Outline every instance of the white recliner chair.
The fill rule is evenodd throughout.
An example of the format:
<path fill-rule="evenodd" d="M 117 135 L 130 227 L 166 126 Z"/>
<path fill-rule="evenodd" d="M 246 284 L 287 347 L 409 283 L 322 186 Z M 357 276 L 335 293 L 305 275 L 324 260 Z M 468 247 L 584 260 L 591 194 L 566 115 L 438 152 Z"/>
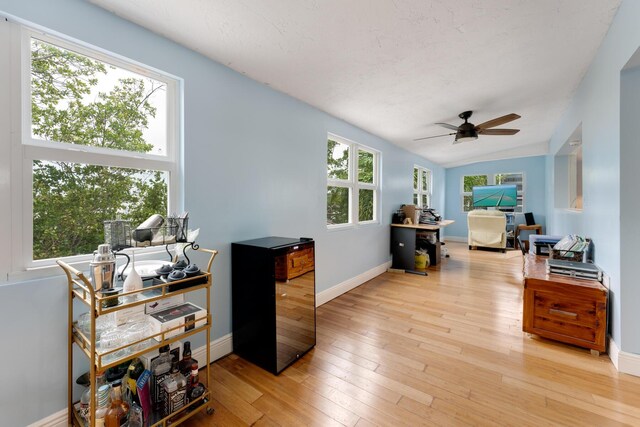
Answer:
<path fill-rule="evenodd" d="M 504 253 L 506 250 L 506 216 L 503 212 L 495 210 L 474 210 L 468 213 L 467 222 L 468 220 L 468 241 L 469 249 L 476 247 L 496 248 L 501 249 Z"/>

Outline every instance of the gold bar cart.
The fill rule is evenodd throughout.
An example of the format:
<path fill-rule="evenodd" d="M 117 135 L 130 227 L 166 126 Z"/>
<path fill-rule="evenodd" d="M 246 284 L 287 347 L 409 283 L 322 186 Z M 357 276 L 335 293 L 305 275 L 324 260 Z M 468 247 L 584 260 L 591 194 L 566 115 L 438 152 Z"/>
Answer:
<path fill-rule="evenodd" d="M 80 427 L 95 427 L 96 389 L 96 373 L 105 370 L 164 346 L 199 333 L 206 333 L 206 392 L 176 412 L 165 417 L 155 414 L 149 425 L 153 427 L 177 426 L 205 408 L 210 415 L 214 411 L 210 404 L 210 338 L 211 320 L 210 301 L 212 281 L 211 267 L 218 251 L 192 246 L 195 250 L 208 254 L 209 258 L 206 271 L 201 275 L 191 278 L 144 287 L 143 289 L 129 292 L 123 292 L 113 296 L 103 296 L 99 290 L 95 290 L 92 284 L 82 272 L 60 260 L 56 261 L 67 275 L 68 284 L 68 425 Z M 193 292 L 202 289 L 206 290 L 206 316 L 198 318 L 162 332 L 105 352 L 99 352 L 96 343 L 96 321 L 100 316 L 117 311 L 164 299 L 171 296 Z M 73 398 L 73 346 L 74 342 L 89 359 L 90 401 L 89 422 L 85 423 L 80 416 Z M 90 333 L 87 337 L 74 322 L 73 299 L 79 300 L 90 308 Z M 152 344 L 125 356 L 105 363 L 104 359 L 120 351 L 149 341 L 153 337 Z M 122 303 L 113 307 L 104 307 L 103 302 L 113 299 L 126 297 L 133 295 L 138 296 L 138 300 Z M 171 336 L 173 331 L 184 328 L 189 331 L 175 336 Z M 179 289 L 170 292 L 170 287 Z M 198 326 L 203 320 L 207 322 Z"/>

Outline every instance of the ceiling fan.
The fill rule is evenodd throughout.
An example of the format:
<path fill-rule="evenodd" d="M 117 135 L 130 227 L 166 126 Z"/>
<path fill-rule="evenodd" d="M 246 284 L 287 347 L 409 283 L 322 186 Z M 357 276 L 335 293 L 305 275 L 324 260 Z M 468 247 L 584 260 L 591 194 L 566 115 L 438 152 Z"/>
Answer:
<path fill-rule="evenodd" d="M 513 135 L 519 132 L 519 129 L 490 129 L 515 120 L 521 118 L 518 114 L 512 113 L 487 121 L 478 125 L 468 122 L 473 112 L 471 111 L 466 111 L 458 115 L 465 122 L 459 126 L 455 126 L 447 123 L 436 123 L 436 124 L 455 131 L 451 133 L 414 139 L 416 141 L 445 136 L 455 135 L 454 144 L 476 140 L 479 134 L 488 135 Z"/>

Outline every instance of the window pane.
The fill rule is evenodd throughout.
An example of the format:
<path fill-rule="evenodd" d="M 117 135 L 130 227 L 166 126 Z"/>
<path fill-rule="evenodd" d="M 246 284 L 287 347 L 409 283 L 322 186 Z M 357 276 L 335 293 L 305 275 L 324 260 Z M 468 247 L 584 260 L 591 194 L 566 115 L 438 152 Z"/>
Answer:
<path fill-rule="evenodd" d="M 427 172 L 423 170 L 421 176 L 422 174 L 421 181 L 421 185 L 422 191 L 427 191 L 428 187 L 427 174 Z"/>
<path fill-rule="evenodd" d="M 466 212 L 473 210 L 473 200 L 471 195 L 466 195 L 464 196 L 463 197 L 463 211 Z"/>
<path fill-rule="evenodd" d="M 413 203 L 414 205 L 418 205 L 419 197 L 418 199 L 418 195 L 419 194 L 415 193 L 413 195 Z"/>
<path fill-rule="evenodd" d="M 104 241 L 103 221 L 120 218 L 130 220 L 133 229 L 155 212 L 165 216 L 167 212 L 167 174 L 163 172 L 120 168 L 63 162 L 33 161 L 33 260 L 44 259 L 91 253 Z"/>
<path fill-rule="evenodd" d="M 418 178 L 419 170 L 418 168 L 414 168 L 413 185 L 414 190 L 418 190 Z"/>
<path fill-rule="evenodd" d="M 523 173 L 517 173 L 515 174 L 497 174 L 495 179 L 497 185 L 504 184 L 515 184 L 519 192 L 523 190 Z"/>
<path fill-rule="evenodd" d="M 374 183 L 374 154 L 369 152 L 358 150 L 358 181 L 364 183 Z"/>
<path fill-rule="evenodd" d="M 349 179 L 349 146 L 345 144 L 329 139 L 327 149 L 327 168 L 328 178 L 345 180 Z"/>
<path fill-rule="evenodd" d="M 329 186 L 327 193 L 327 224 L 344 224 L 349 223 L 349 189 L 341 187 Z"/>
<path fill-rule="evenodd" d="M 359 221 L 370 221 L 374 219 L 374 190 L 367 190 L 359 189 Z"/>
<path fill-rule="evenodd" d="M 427 207 L 429 206 L 428 197 L 426 194 L 423 194 L 422 196 L 421 205 L 419 206 L 423 207 Z"/>
<path fill-rule="evenodd" d="M 31 110 L 32 116 L 31 135 L 35 139 L 162 155 L 167 155 L 167 96 L 165 83 L 141 75 L 91 58 L 37 39 L 31 39 Z"/>
<path fill-rule="evenodd" d="M 424 189 L 424 191 L 430 194 L 431 192 L 431 172 L 430 170 L 426 170 L 425 172 L 426 176 L 426 185 Z"/>
<path fill-rule="evenodd" d="M 487 179 L 487 175 L 473 175 L 469 176 L 463 176 L 463 192 L 472 192 L 473 186 L 487 185 L 488 181 Z"/>

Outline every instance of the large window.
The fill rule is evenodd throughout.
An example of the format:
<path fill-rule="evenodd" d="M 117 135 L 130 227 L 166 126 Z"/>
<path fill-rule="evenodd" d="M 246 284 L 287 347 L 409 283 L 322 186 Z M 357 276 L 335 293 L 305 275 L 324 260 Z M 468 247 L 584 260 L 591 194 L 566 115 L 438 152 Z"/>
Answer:
<path fill-rule="evenodd" d="M 513 212 L 522 213 L 524 208 L 524 173 L 500 173 L 495 174 L 468 175 L 462 176 L 461 189 L 461 193 L 463 212 L 468 212 L 474 209 L 473 207 L 472 190 L 474 186 L 510 184 L 516 185 L 517 189 L 517 205 Z"/>
<path fill-rule="evenodd" d="M 379 153 L 371 149 L 337 136 L 330 134 L 328 138 L 327 151 L 327 223 L 329 227 L 343 226 L 351 224 L 373 223 L 378 221 L 379 179 Z"/>
<path fill-rule="evenodd" d="M 413 204 L 422 207 L 428 207 L 431 205 L 432 191 L 432 175 L 431 170 L 416 166 L 414 167 L 413 184 Z"/>
<path fill-rule="evenodd" d="M 23 160 L 12 173 L 13 186 L 21 192 L 23 204 L 14 208 L 14 218 L 21 218 L 23 252 L 26 260 L 23 266 L 32 267 L 50 264 L 50 259 L 89 254 L 104 240 L 103 221 L 118 218 L 131 220 L 133 228 L 153 213 L 165 214 L 176 209 L 179 120 L 176 92 L 179 88 L 176 79 L 94 50 L 28 30 L 22 29 L 22 48 L 17 48 L 22 56 L 22 68 L 17 73 L 23 89 L 21 128 L 13 143 Z"/>

